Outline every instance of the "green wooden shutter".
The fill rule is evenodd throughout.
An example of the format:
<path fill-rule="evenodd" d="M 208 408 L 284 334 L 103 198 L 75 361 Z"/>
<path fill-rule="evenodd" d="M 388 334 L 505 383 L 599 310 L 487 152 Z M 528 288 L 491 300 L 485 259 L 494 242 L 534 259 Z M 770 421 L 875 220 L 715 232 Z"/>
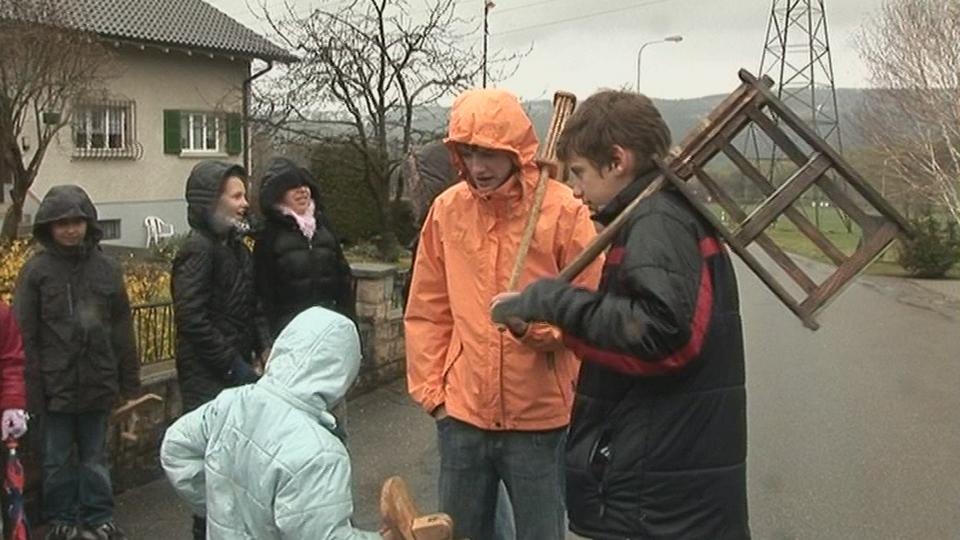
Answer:
<path fill-rule="evenodd" d="M 178 110 L 163 110 L 163 117 L 164 143 L 164 154 L 179 154 L 181 150 L 181 135 L 180 131 L 181 123 L 181 112 Z"/>
<path fill-rule="evenodd" d="M 240 113 L 230 113 L 226 115 L 227 125 L 227 137 L 226 150 L 229 155 L 237 155 L 241 153 L 242 149 L 242 118 Z"/>

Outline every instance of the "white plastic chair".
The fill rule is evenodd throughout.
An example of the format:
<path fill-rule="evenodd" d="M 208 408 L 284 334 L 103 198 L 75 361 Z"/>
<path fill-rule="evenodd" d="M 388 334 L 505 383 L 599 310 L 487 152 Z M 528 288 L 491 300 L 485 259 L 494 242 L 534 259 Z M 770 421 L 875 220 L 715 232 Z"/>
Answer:
<path fill-rule="evenodd" d="M 173 225 L 165 222 L 160 218 L 155 216 L 149 216 L 145 218 L 144 223 L 147 232 L 146 243 L 146 248 L 158 244 L 161 239 L 173 237 L 175 233 Z"/>

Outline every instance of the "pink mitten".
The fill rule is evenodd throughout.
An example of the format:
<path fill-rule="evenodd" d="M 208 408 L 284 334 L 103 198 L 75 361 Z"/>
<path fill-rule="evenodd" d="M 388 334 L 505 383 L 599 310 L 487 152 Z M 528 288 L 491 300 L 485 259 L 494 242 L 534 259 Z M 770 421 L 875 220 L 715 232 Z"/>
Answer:
<path fill-rule="evenodd" d="M 17 439 L 26 433 L 28 416 L 24 410 L 16 409 L 3 410 L 0 420 L 0 436 L 4 441 L 11 437 Z"/>

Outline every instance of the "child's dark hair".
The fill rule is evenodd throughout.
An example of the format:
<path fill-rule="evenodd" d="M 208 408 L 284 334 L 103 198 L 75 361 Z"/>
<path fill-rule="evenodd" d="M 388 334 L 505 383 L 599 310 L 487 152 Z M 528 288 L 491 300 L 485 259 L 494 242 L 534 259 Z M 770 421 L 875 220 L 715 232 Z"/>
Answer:
<path fill-rule="evenodd" d="M 618 145 L 633 152 L 636 158 L 636 174 L 644 173 L 654 167 L 652 156 L 665 157 L 671 144 L 670 130 L 652 101 L 644 95 L 627 91 L 605 90 L 593 95 L 579 105 L 568 121 L 557 143 L 557 156 L 564 161 L 575 155 L 585 158 L 598 168 L 606 167 L 613 161 L 613 146 Z"/>

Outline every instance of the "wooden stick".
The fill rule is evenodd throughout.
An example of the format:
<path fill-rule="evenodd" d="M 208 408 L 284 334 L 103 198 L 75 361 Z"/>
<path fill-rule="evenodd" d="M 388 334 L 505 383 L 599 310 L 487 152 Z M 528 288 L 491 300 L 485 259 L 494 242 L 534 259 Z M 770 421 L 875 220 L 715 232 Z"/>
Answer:
<path fill-rule="evenodd" d="M 115 420 L 134 410 L 145 403 L 151 401 L 164 402 L 163 398 L 156 394 L 149 393 L 129 402 L 114 410 L 111 417 Z"/>
<path fill-rule="evenodd" d="M 149 393 L 127 403 L 113 411 L 111 415 L 111 421 L 115 423 L 123 423 L 118 427 L 120 439 L 134 443 L 138 443 L 139 439 L 136 433 L 139 419 L 137 415 L 136 410 L 142 405 L 149 402 L 156 402 L 163 403 L 164 399 L 157 394 Z"/>
<path fill-rule="evenodd" d="M 540 170 L 532 208 L 527 220 L 507 287 L 508 292 L 515 290 L 522 272 L 536 226 L 540 216 L 543 201 L 551 172 L 557 166 L 555 156 L 556 142 L 576 104 L 576 98 L 574 94 L 560 91 L 554 94 L 554 107 L 551 120 L 551 124 L 544 143 L 539 146 L 537 160 Z"/>

